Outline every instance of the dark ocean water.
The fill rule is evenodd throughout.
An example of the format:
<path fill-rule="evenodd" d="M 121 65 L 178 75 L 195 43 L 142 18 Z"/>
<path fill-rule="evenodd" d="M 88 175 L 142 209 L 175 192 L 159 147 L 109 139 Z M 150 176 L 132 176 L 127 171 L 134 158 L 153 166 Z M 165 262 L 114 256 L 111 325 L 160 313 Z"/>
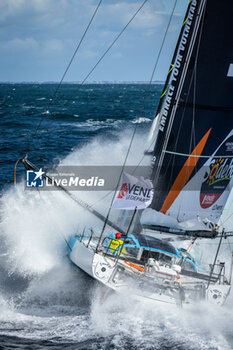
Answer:
<path fill-rule="evenodd" d="M 87 85 L 78 89 L 76 84 L 66 84 L 61 87 L 57 96 L 49 108 L 49 114 L 47 114 L 49 104 L 57 86 L 53 84 L 1 84 L 0 89 L 0 99 L 1 157 L 0 164 L 2 176 L 0 182 L 1 187 L 7 183 L 12 183 L 13 167 L 16 160 L 28 153 L 35 163 L 42 166 L 56 162 L 68 154 L 76 147 L 81 147 L 99 136 L 105 139 L 113 139 L 123 132 L 133 127 L 135 122 L 142 122 L 146 127 L 154 116 L 157 103 L 162 89 L 162 85 L 152 85 L 148 94 L 146 85 L 117 84 L 95 85 Z M 36 127 L 42 123 L 36 135 Z"/>
<path fill-rule="evenodd" d="M 231 298 L 224 309 L 208 309 L 207 306 L 194 307 L 187 311 L 154 306 L 133 304 L 131 300 L 113 294 L 109 296 L 104 304 L 101 303 L 105 290 L 70 263 L 66 255 L 67 248 L 63 237 L 67 239 L 83 225 L 94 226 L 93 220 L 61 194 L 24 191 L 24 170 L 21 164 L 18 168 L 17 173 L 18 184 L 13 186 L 13 172 L 15 161 L 27 153 L 31 161 L 41 167 L 62 163 L 71 165 L 122 164 L 135 124 L 138 128 L 129 159 L 132 165 L 139 161 L 146 145 L 146 139 L 162 89 L 162 85 L 152 85 L 146 99 L 143 98 L 148 86 L 132 84 L 87 85 L 78 90 L 75 84 L 66 84 L 62 86 L 57 97 L 47 111 L 50 100 L 56 88 L 54 84 L 1 84 L 0 89 L 0 130 L 1 150 L 0 165 L 1 171 L 0 186 L 1 190 L 0 255 L 0 349 L 184 349 L 232 349 L 233 344 L 232 327 L 232 302 Z M 97 199 L 90 194 L 84 194 L 85 201 L 92 202 Z M 104 210 L 100 201 L 97 209 Z M 39 123 L 41 123 L 39 130 L 35 132 Z"/>

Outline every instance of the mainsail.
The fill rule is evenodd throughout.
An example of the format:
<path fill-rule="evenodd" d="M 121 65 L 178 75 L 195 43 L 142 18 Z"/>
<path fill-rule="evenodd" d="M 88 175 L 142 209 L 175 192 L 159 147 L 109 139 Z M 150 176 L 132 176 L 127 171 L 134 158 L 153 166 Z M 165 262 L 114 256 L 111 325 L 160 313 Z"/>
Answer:
<path fill-rule="evenodd" d="M 233 134 L 232 123 L 233 101 L 232 97 L 233 87 L 233 51 L 232 24 L 233 6 L 231 0 L 192 0 L 189 5 L 172 63 L 156 115 L 159 119 L 157 125 L 157 136 L 152 157 L 153 164 L 151 177 L 154 185 L 154 198 L 151 208 L 164 215 L 165 221 L 168 216 L 176 219 L 178 223 L 193 220 L 200 222 L 204 220 L 217 223 L 222 212 L 232 186 L 233 168 Z"/>

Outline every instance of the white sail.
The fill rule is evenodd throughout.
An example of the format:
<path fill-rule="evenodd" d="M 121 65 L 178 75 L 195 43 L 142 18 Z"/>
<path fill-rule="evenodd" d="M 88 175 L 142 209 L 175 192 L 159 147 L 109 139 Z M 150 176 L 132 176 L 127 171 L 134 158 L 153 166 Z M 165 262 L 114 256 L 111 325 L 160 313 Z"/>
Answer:
<path fill-rule="evenodd" d="M 183 221 L 199 217 L 202 219 L 208 219 L 215 223 L 217 223 L 223 211 L 226 202 L 233 184 L 233 164 L 232 151 L 230 145 L 232 144 L 233 130 L 232 130 L 212 155 L 205 163 L 202 167 L 184 187 L 171 206 L 166 213 L 179 221 Z M 226 154 L 228 148 L 229 158 Z M 221 155 L 225 153 L 225 157 Z"/>
<path fill-rule="evenodd" d="M 159 226 L 164 227 L 171 228 L 175 230 L 188 231 L 198 231 L 205 230 L 210 231 L 211 227 L 206 225 L 199 217 L 188 220 L 182 222 L 178 222 L 174 217 L 167 215 L 157 211 L 150 208 L 149 208 L 145 210 L 144 210 L 141 217 L 141 223 L 144 227 L 145 225 L 150 226 Z"/>

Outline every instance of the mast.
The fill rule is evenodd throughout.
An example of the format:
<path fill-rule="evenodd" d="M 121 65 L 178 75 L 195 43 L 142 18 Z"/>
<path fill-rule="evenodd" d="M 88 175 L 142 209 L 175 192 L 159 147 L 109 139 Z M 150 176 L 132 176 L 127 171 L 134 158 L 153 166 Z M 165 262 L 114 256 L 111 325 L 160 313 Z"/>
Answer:
<path fill-rule="evenodd" d="M 163 89 L 157 109 L 155 116 L 156 116 L 160 113 L 162 105 L 169 87 L 168 87 L 171 77 L 173 69 L 174 68 L 177 55 L 182 37 L 185 29 L 185 25 L 188 19 L 190 9 L 192 2 L 192 0 L 188 2 L 189 3 L 184 19 L 180 33 L 178 39 L 173 55 L 171 62 L 166 79 Z"/>
<path fill-rule="evenodd" d="M 183 25 L 181 31 L 174 54 L 173 61 L 172 74 L 168 74 L 166 82 L 167 82 L 167 88 L 165 86 L 165 92 L 167 90 L 166 96 L 162 108 L 160 102 L 156 115 L 160 112 L 159 123 L 159 130 L 157 139 L 154 148 L 152 160 L 153 171 L 152 172 L 152 179 L 156 188 L 157 185 L 164 157 L 163 149 L 165 149 L 167 145 L 178 104 L 181 91 L 184 81 L 197 33 L 206 0 L 192 0 L 189 4 L 186 16 L 184 21 L 185 25 Z"/>

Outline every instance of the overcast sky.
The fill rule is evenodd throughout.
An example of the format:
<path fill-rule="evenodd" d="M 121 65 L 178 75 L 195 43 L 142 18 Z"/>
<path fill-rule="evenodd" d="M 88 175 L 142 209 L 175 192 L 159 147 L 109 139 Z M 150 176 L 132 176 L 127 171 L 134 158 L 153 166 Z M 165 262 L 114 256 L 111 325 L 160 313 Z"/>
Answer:
<path fill-rule="evenodd" d="M 92 15 L 99 0 L 0 0 L 0 81 L 18 82 L 23 81 L 59 81 Z M 91 81 L 148 81 L 150 77 L 175 0 L 148 0 L 144 7 L 104 59 L 87 80 Z M 103 0 L 98 12 L 64 81 L 79 81 L 83 79 L 104 51 L 128 21 L 143 1 L 139 0 Z M 188 0 L 177 0 L 177 5 L 167 38 L 163 52 L 154 80 L 164 80 L 167 72 L 188 2 Z"/>

